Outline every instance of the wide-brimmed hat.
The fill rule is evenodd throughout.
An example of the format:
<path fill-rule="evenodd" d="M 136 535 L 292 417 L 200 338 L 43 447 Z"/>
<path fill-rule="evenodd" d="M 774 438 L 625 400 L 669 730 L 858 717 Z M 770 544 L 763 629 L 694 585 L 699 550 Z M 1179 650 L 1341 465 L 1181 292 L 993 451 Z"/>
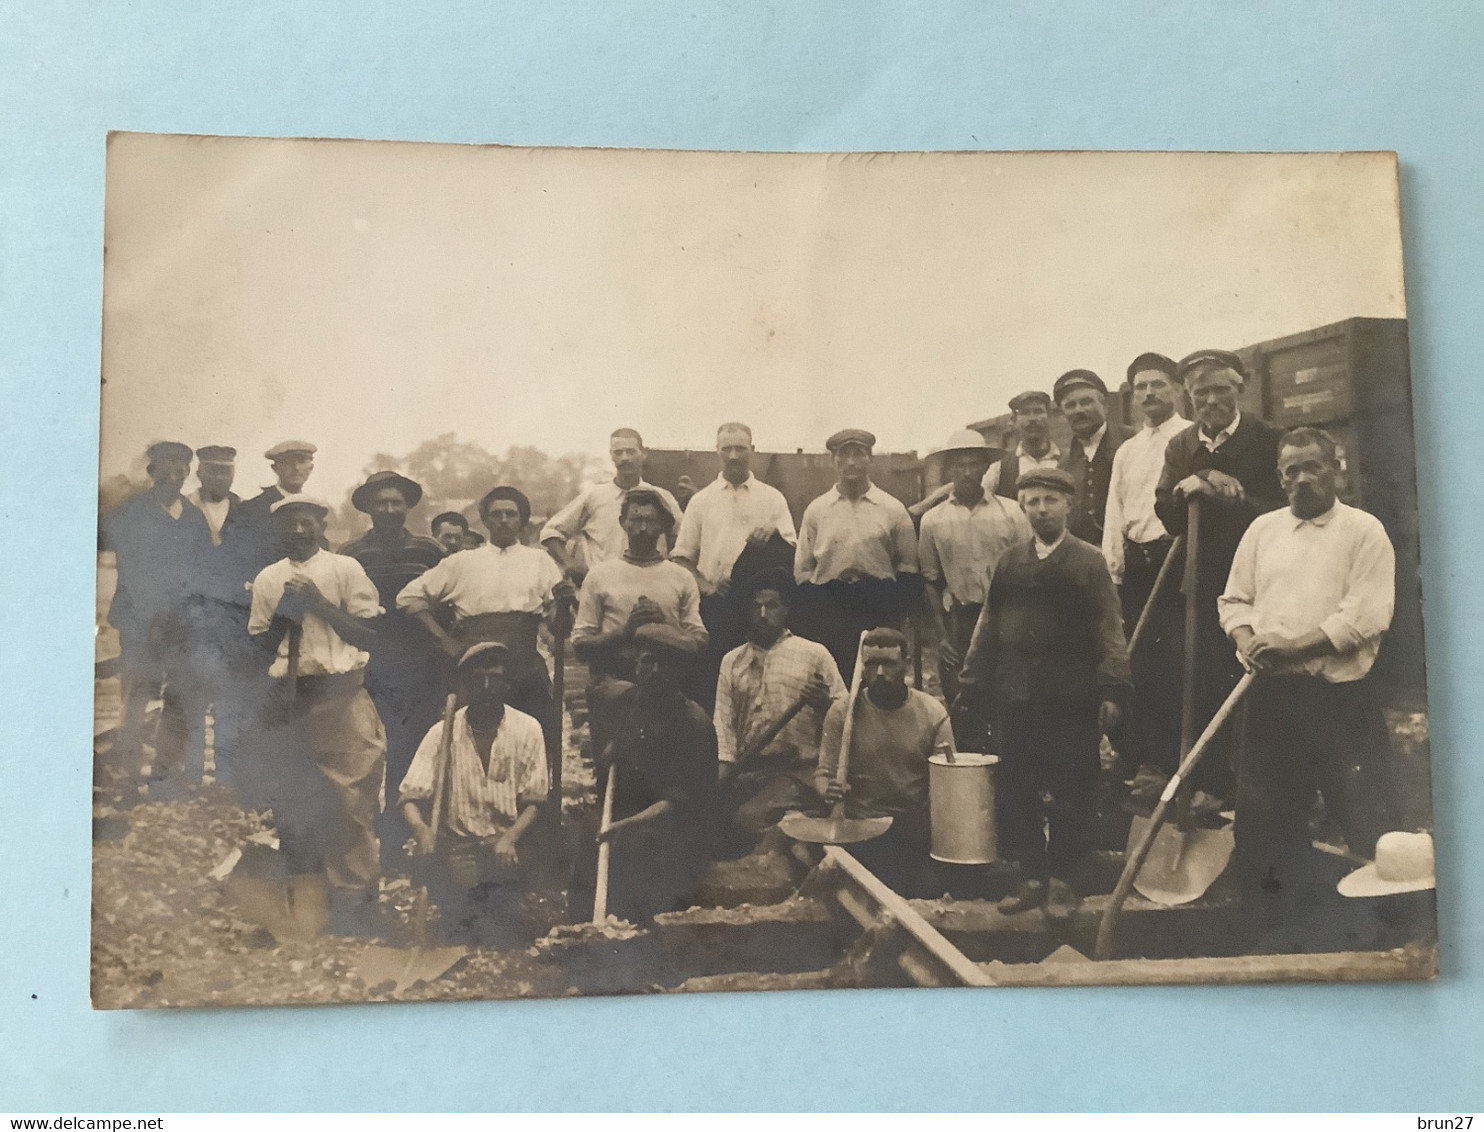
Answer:
<path fill-rule="evenodd" d="M 992 460 L 999 458 L 1003 454 L 1002 450 L 990 444 L 981 433 L 974 429 L 966 428 L 954 431 L 943 448 L 936 454 L 944 456 L 959 452 L 971 452 L 977 455 L 981 454 Z"/>
<path fill-rule="evenodd" d="M 370 512 L 371 497 L 378 489 L 389 486 L 399 488 L 410 507 L 416 506 L 424 493 L 420 484 L 393 470 L 382 470 L 374 473 L 352 493 L 351 502 L 356 509 L 364 513 Z"/>
<path fill-rule="evenodd" d="M 1389 832 L 1378 838 L 1374 861 L 1354 871 L 1340 880 L 1337 887 L 1340 894 L 1349 897 L 1372 897 L 1412 892 L 1435 888 L 1435 857 L 1432 837 L 1427 832 Z"/>

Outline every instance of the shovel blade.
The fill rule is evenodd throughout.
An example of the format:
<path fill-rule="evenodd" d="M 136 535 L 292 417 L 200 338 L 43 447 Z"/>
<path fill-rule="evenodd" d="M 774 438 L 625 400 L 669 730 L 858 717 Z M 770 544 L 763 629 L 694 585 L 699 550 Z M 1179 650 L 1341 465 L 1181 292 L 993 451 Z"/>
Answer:
<path fill-rule="evenodd" d="M 391 981 L 394 985 L 393 994 L 401 994 L 420 982 L 430 982 L 440 977 L 468 953 L 466 947 L 422 948 L 407 949 L 373 946 L 365 949 L 354 965 L 355 973 L 368 989 Z"/>
<path fill-rule="evenodd" d="M 889 816 L 858 818 L 836 817 L 813 817 L 797 812 L 786 814 L 779 824 L 779 828 L 788 836 L 796 840 L 810 843 L 832 845 L 853 844 L 878 837 L 889 829 L 893 819 Z"/>
<path fill-rule="evenodd" d="M 1184 831 L 1173 825 L 1164 825 L 1157 832 L 1148 856 L 1133 882 L 1134 888 L 1145 898 L 1165 906 L 1174 906 L 1192 901 L 1204 894 L 1225 869 L 1233 852 L 1234 837 L 1231 829 L 1196 829 Z M 1149 819 L 1135 816 L 1131 824 L 1128 851 L 1131 855 L 1149 827 Z"/>

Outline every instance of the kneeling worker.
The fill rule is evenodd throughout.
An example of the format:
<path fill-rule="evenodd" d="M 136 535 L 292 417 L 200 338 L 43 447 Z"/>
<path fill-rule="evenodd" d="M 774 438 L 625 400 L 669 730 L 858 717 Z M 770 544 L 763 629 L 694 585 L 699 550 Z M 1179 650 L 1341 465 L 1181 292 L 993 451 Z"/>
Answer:
<path fill-rule="evenodd" d="M 909 644 L 903 633 L 888 627 L 869 630 L 861 645 L 861 685 L 865 693 L 852 705 L 848 697 L 834 701 L 826 718 L 814 783 L 818 795 L 830 806 L 844 797 L 848 817 L 892 816 L 892 827 L 879 838 L 851 846 L 851 852 L 901 895 L 914 895 L 923 889 L 929 870 L 928 766 L 931 755 L 955 750 L 948 712 L 934 696 L 908 686 Z M 855 714 L 845 784 L 835 781 L 847 711 Z"/>
<path fill-rule="evenodd" d="M 1100 734 L 1116 726 L 1131 677 L 1118 598 L 1101 551 L 1067 532 L 1067 518 L 1077 487 L 1067 471 L 1042 467 L 1022 474 L 1017 482 L 1019 501 L 1034 531 L 1033 537 L 1008 549 L 1000 559 L 965 661 L 958 710 L 988 711 L 996 753 L 1002 758 L 996 796 L 1001 852 L 1018 863 L 1024 879 L 1019 890 L 999 903 L 1003 913 L 1021 912 L 1045 905 L 1052 915 L 1068 914 L 1078 901 L 1068 881 L 1076 864 L 1095 846 Z M 1051 796 L 1050 807 L 1043 806 L 1042 791 Z"/>
<path fill-rule="evenodd" d="M 470 646 L 459 660 L 459 681 L 467 704 L 455 713 L 443 779 L 444 796 L 436 839 L 431 824 L 444 724 L 441 720 L 426 733 L 402 782 L 400 801 L 403 815 L 413 833 L 412 855 L 423 858 L 436 849 L 436 861 L 429 875 L 429 887 L 446 921 L 456 931 L 472 929 L 482 940 L 491 929 L 515 927 L 522 880 L 530 864 L 520 842 L 537 818 L 548 791 L 548 771 L 540 722 L 508 705 L 510 649 L 500 642 L 482 642 Z"/>

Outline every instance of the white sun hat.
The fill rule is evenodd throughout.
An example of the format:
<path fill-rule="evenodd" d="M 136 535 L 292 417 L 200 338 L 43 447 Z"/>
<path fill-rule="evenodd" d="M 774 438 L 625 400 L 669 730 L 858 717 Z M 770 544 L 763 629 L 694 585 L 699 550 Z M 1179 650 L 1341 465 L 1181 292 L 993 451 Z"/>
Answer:
<path fill-rule="evenodd" d="M 1377 843 L 1374 861 L 1352 872 L 1340 880 L 1337 887 L 1340 894 L 1349 897 L 1371 897 L 1435 889 L 1435 861 L 1433 840 L 1429 833 L 1389 832 L 1380 837 Z"/>

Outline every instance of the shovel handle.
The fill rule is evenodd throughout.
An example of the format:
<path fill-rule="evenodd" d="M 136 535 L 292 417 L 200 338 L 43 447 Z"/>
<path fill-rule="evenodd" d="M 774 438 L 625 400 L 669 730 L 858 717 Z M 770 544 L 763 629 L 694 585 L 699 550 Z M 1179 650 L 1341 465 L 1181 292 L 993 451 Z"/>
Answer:
<path fill-rule="evenodd" d="M 842 728 L 840 748 L 834 780 L 843 787 L 848 782 L 848 767 L 853 731 L 854 713 L 862 682 L 862 659 L 865 639 L 870 630 L 863 630 L 858 641 L 855 665 Z M 834 804 L 832 815 L 837 818 L 844 815 L 844 802 L 843 797 Z"/>
<path fill-rule="evenodd" d="M 592 923 L 601 925 L 606 920 L 609 890 L 609 878 L 611 858 L 611 841 L 604 840 L 599 843 Z M 605 833 L 611 828 L 618 764 L 612 763 L 608 773 L 600 825 L 600 833 Z"/>
<path fill-rule="evenodd" d="M 808 703 L 806 694 L 802 694 L 793 701 L 781 716 L 767 727 L 760 735 L 737 756 L 736 763 L 739 765 L 760 755 L 777 737 L 788 724 Z"/>
<path fill-rule="evenodd" d="M 1099 926 L 1094 953 L 1094 959 L 1107 959 L 1111 953 L 1113 930 L 1133 883 L 1149 854 L 1155 838 L 1185 778 L 1192 772 L 1223 725 L 1256 678 L 1256 673 L 1247 672 L 1233 689 L 1196 741 L 1163 791 L 1142 838 L 1126 862 Z"/>
<path fill-rule="evenodd" d="M 303 629 L 301 622 L 295 621 L 290 624 L 287 632 L 286 685 L 287 697 L 291 705 L 297 700 L 297 687 L 300 668 L 300 659 Z"/>
<path fill-rule="evenodd" d="M 1173 573 L 1173 567 L 1185 544 L 1185 535 L 1179 535 L 1172 543 L 1163 561 L 1138 619 L 1128 641 L 1128 652 L 1131 657 L 1146 630 L 1156 603 Z"/>

